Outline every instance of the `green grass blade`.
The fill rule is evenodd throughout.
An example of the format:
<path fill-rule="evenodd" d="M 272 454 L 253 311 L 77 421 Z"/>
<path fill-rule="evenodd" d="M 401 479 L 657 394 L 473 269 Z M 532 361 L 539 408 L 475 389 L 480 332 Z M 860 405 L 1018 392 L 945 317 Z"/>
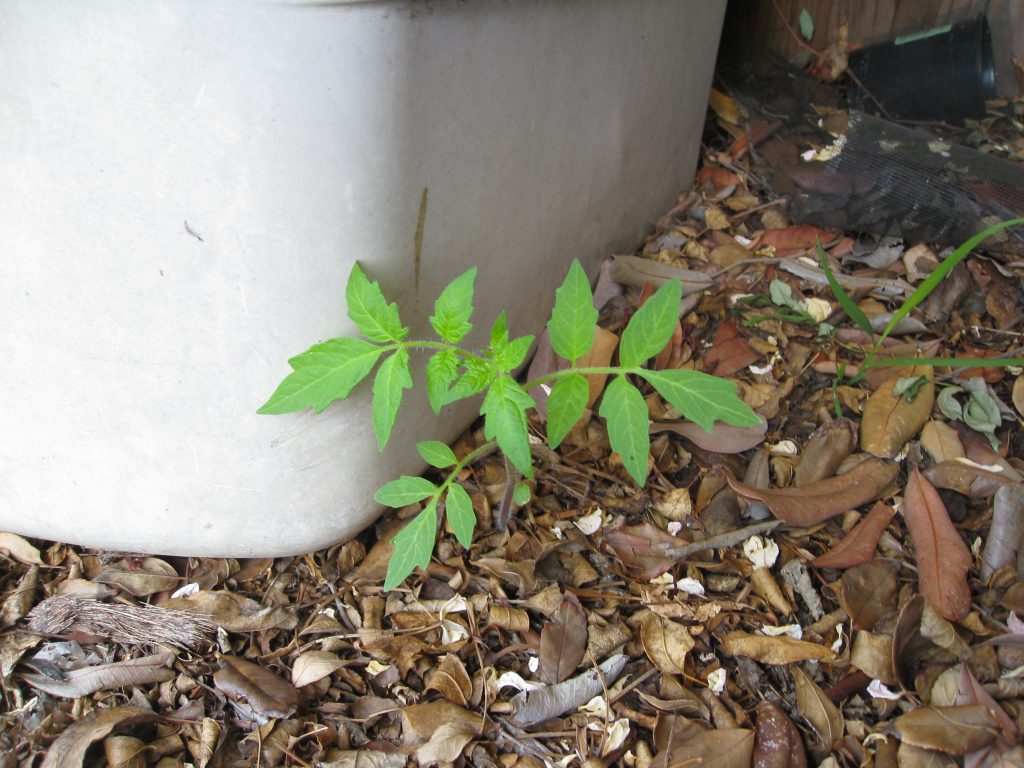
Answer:
<path fill-rule="evenodd" d="M 873 330 L 869 320 L 866 315 L 847 293 L 835 277 L 829 265 L 819 238 L 817 242 L 817 250 L 820 265 L 825 275 L 831 291 L 841 307 L 856 325 L 871 338 L 873 338 Z"/>

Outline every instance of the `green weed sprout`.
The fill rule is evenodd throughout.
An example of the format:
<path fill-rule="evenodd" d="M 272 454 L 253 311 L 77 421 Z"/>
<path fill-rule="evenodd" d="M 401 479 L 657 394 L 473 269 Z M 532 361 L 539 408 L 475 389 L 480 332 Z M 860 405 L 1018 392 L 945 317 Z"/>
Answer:
<path fill-rule="evenodd" d="M 884 341 L 902 320 L 930 296 L 957 264 L 984 240 L 1007 227 L 1024 224 L 1024 217 L 993 224 L 963 243 L 947 256 L 898 308 L 877 338 L 867 316 L 846 292 L 836 279 L 829 265 L 820 241 L 817 244 L 818 259 L 832 293 L 842 308 L 859 329 L 875 340 L 860 365 L 855 381 L 861 379 L 867 370 L 874 367 L 920 365 L 953 368 L 1024 366 L 1024 358 L 909 358 L 877 359 L 877 355 Z"/>
<path fill-rule="evenodd" d="M 434 440 L 416 444 L 423 461 L 448 473 L 439 484 L 422 477 L 403 476 L 384 485 L 373 497 L 382 505 L 397 508 L 426 500 L 423 510 L 395 536 L 384 587 L 392 590 L 418 567 L 426 567 L 433 551 L 442 501 L 452 531 L 463 547 L 470 548 L 476 518 L 468 492 L 454 480 L 462 469 L 497 446 L 526 478 L 534 476 L 526 412 L 536 404 L 528 390 L 549 383 L 547 443 L 556 449 L 582 415 L 588 400 L 588 373 L 613 376 L 602 397 L 598 414 L 606 420 L 611 447 L 619 454 L 628 473 L 640 486 L 646 484 L 650 443 L 648 408 L 635 380 L 644 380 L 685 417 L 710 432 L 716 420 L 739 426 L 760 424 L 758 416 L 736 395 L 734 382 L 693 370 L 648 370 L 644 364 L 666 347 L 678 322 L 682 289 L 676 278 L 664 284 L 634 314 L 621 337 L 617 366 L 579 368 L 578 363 L 593 345 L 598 316 L 587 275 L 576 261 L 555 296 L 555 306 L 547 326 L 553 350 L 571 365 L 521 385 L 513 373 L 525 362 L 534 337 L 510 338 L 504 312 L 493 322 L 488 348 L 474 351 L 459 345 L 472 328 L 475 267 L 453 280 L 436 300 L 430 322 L 438 340 L 407 340 L 409 329 L 402 325 L 397 304 L 388 302 L 377 282 L 369 280 L 357 263 L 350 273 L 346 291 L 347 313 L 364 338 L 339 337 L 316 345 L 288 361 L 292 370 L 258 412 L 279 415 L 311 407 L 319 413 L 336 400 L 347 398 L 380 362 L 372 386 L 372 420 L 379 449 L 385 449 L 406 390 L 414 387 L 410 367 L 410 351 L 428 352 L 425 375 L 428 398 L 435 414 L 452 402 L 483 394 L 481 405 L 486 443 L 459 460 L 448 445 Z"/>

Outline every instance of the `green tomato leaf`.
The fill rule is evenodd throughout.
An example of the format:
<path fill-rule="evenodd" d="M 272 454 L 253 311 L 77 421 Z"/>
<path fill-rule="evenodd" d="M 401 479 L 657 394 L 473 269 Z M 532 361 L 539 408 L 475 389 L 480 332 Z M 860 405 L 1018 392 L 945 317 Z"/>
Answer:
<path fill-rule="evenodd" d="M 625 368 L 637 368 L 664 349 L 670 340 L 678 322 L 681 303 L 681 282 L 674 278 L 661 286 L 640 308 L 630 320 L 622 336 L 619 348 L 619 363 Z"/>
<path fill-rule="evenodd" d="M 319 414 L 334 400 L 347 398 L 355 386 L 364 379 L 376 363 L 383 351 L 381 347 L 359 339 L 347 338 L 337 338 L 317 345 L 288 361 L 294 370 L 281 383 L 265 404 L 257 411 L 262 414 L 282 414 L 313 407 Z"/>
<path fill-rule="evenodd" d="M 513 491 L 513 500 L 514 504 L 521 507 L 529 502 L 531 498 L 531 493 L 530 486 L 524 482 L 518 482 Z"/>
<path fill-rule="evenodd" d="M 589 388 L 586 378 L 579 374 L 571 374 L 556 381 L 552 387 L 547 402 L 547 434 L 550 447 L 556 449 L 583 414 L 589 397 Z"/>
<path fill-rule="evenodd" d="M 434 498 L 423 510 L 392 539 L 393 553 L 389 562 L 383 590 L 388 591 L 395 588 L 411 574 L 415 568 L 426 568 L 429 564 L 435 541 L 437 526 L 437 502 Z"/>
<path fill-rule="evenodd" d="M 547 326 L 552 347 L 556 354 L 573 363 L 588 352 L 592 346 L 598 317 L 598 313 L 593 304 L 593 296 L 587 276 L 578 260 L 574 260 L 563 283 L 556 291 L 556 299 L 551 318 Z"/>
<path fill-rule="evenodd" d="M 458 358 L 455 352 L 451 350 L 442 350 L 435 353 L 429 360 L 425 368 L 428 396 L 433 412 L 439 414 L 443 406 L 449 402 L 449 393 L 452 385 L 458 377 Z"/>
<path fill-rule="evenodd" d="M 451 344 L 458 344 L 473 327 L 469 321 L 473 311 L 474 282 L 477 268 L 471 268 L 449 284 L 435 302 L 434 313 L 429 319 L 432 326 L 440 338 Z"/>
<path fill-rule="evenodd" d="M 496 348 L 508 344 L 509 336 L 507 325 L 506 315 L 503 310 L 497 318 L 494 323 L 491 330 L 491 335 L 490 348 L 492 351 Z"/>
<path fill-rule="evenodd" d="M 438 492 L 438 488 L 430 481 L 421 477 L 403 476 L 398 479 L 389 482 L 380 488 L 374 496 L 374 500 L 387 507 L 398 508 L 423 500 Z"/>
<path fill-rule="evenodd" d="M 639 390 L 627 380 L 623 374 L 615 377 L 605 390 L 599 414 L 606 419 L 608 434 L 612 449 L 620 454 L 625 467 L 634 480 L 641 486 L 645 485 L 648 469 L 648 459 L 650 447 L 648 409 L 643 397 Z"/>
<path fill-rule="evenodd" d="M 653 385 L 660 395 L 686 418 L 696 423 L 709 433 L 716 419 L 736 426 L 754 426 L 761 423 L 760 417 L 736 395 L 735 383 L 722 378 L 692 370 L 669 370 L 661 371 L 643 370 L 639 374 Z"/>
<path fill-rule="evenodd" d="M 534 336 L 524 336 L 499 345 L 492 349 L 492 358 L 498 369 L 502 372 L 510 372 L 519 366 L 525 358 L 534 340 Z"/>
<path fill-rule="evenodd" d="M 468 550 L 472 543 L 472 536 L 476 521 L 476 517 L 470 497 L 462 486 L 453 482 L 449 487 L 446 498 L 446 515 L 451 528 L 459 542 Z"/>
<path fill-rule="evenodd" d="M 398 308 L 395 303 L 388 303 L 381 290 L 377 281 L 370 281 L 363 272 L 358 264 L 354 264 L 346 288 L 346 296 L 348 315 L 366 337 L 378 342 L 399 341 L 405 338 L 409 329 L 401 325 Z"/>
<path fill-rule="evenodd" d="M 486 389 L 496 377 L 495 369 L 488 361 L 475 358 L 468 358 L 463 361 L 464 372 L 448 393 L 444 404 L 451 403 L 474 395 Z"/>
<path fill-rule="evenodd" d="M 417 450 L 423 459 L 430 465 L 436 468 L 443 469 L 457 464 L 458 460 L 451 448 L 445 443 L 438 441 L 423 441 L 416 444 Z"/>
<path fill-rule="evenodd" d="M 403 390 L 411 388 L 413 384 L 409 368 L 409 352 L 404 348 L 398 350 L 382 363 L 375 378 L 373 386 L 372 419 L 379 450 L 383 450 L 388 441 L 403 398 Z"/>
<path fill-rule="evenodd" d="M 526 409 L 536 405 L 533 399 L 511 376 L 501 375 L 491 384 L 483 401 L 481 412 L 485 416 L 484 431 L 486 439 L 497 439 L 498 445 L 511 462 L 528 478 L 533 478 L 532 461 L 527 426 Z"/>

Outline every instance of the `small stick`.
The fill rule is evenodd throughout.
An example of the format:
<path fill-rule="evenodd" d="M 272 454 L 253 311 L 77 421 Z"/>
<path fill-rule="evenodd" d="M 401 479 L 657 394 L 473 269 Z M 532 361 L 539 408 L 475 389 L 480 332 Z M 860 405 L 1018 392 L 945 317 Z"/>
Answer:
<path fill-rule="evenodd" d="M 666 548 L 663 553 L 671 558 L 681 559 L 697 553 L 713 549 L 730 547 L 742 542 L 751 536 L 769 531 L 781 524 L 780 520 L 773 520 L 755 524 L 739 529 L 714 536 L 679 547 Z"/>

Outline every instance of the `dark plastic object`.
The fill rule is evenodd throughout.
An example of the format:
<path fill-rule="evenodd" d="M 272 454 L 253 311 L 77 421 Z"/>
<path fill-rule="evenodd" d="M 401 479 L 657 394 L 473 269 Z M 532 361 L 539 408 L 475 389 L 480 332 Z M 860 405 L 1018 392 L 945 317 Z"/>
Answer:
<path fill-rule="evenodd" d="M 835 142 L 832 157 L 827 161 L 805 163 L 785 170 L 799 188 L 787 205 L 791 218 L 828 228 L 891 236 L 946 245 L 957 245 L 994 223 L 1024 215 L 1024 165 L 956 145 L 921 130 L 914 130 L 861 113 L 850 113 L 844 135 Z M 1024 254 L 1024 227 L 1017 226 L 989 238 L 980 248 Z"/>
<path fill-rule="evenodd" d="M 887 43 L 860 49 L 849 54 L 848 67 L 867 91 L 884 106 L 889 115 L 899 119 L 961 122 L 966 118 L 979 118 L 985 115 L 985 100 L 995 96 L 995 73 L 990 30 L 986 17 L 982 15 L 970 21 L 916 35 L 908 35 Z M 875 102 L 858 88 L 854 100 L 856 105 L 867 111 L 878 112 Z"/>

